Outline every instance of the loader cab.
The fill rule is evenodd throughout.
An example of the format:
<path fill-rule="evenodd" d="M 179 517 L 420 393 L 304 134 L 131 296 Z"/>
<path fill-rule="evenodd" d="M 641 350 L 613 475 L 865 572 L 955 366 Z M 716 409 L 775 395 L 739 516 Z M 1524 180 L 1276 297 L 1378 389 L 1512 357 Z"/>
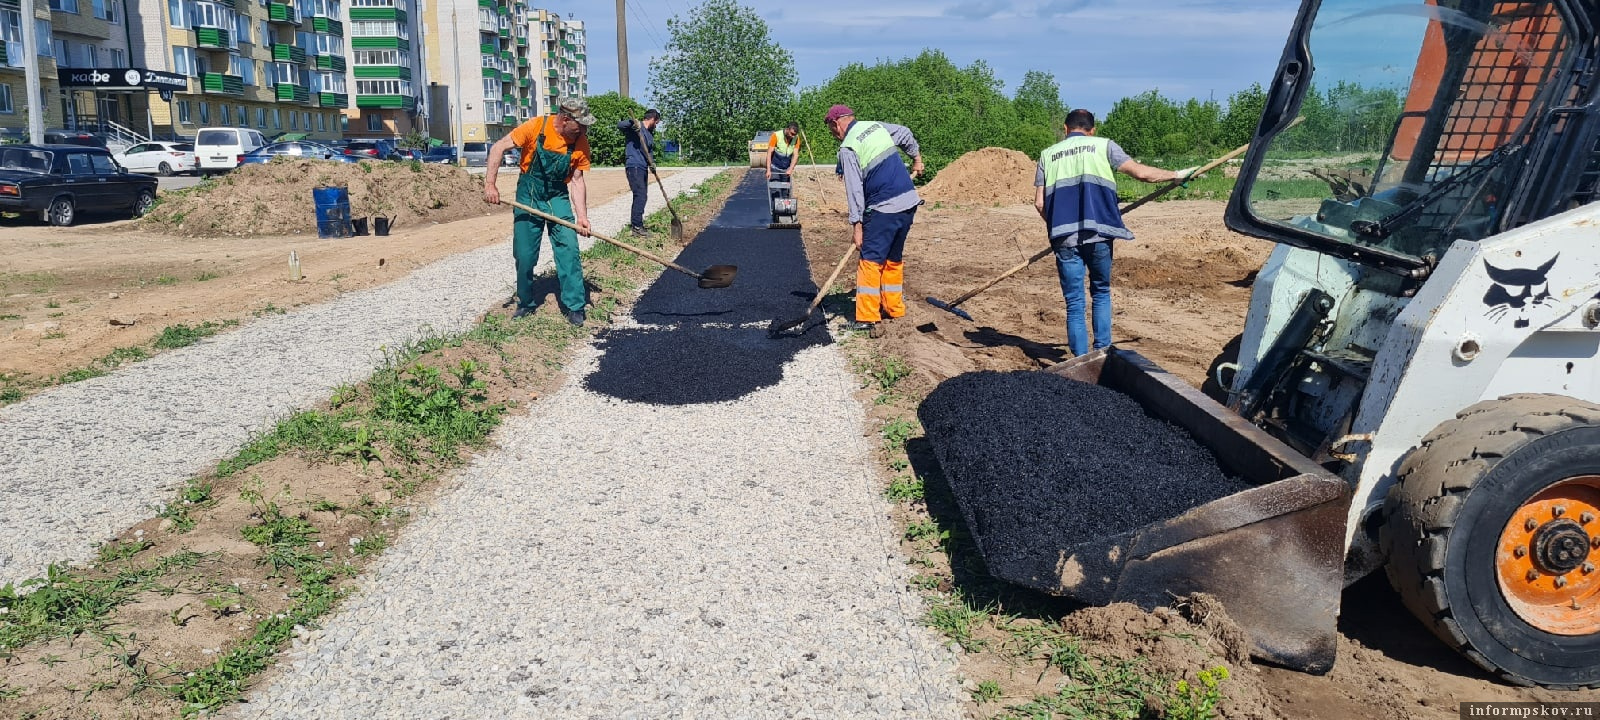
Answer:
<path fill-rule="evenodd" d="M 1228 224 L 1241 232 L 1316 251 L 1400 276 L 1423 277 L 1456 239 L 1478 240 L 1594 200 L 1600 178 L 1599 117 L 1593 104 L 1596 3 L 1573 0 L 1496 1 L 1481 0 L 1324 0 L 1304 3 L 1265 100 L 1265 111 L 1228 210 Z"/>

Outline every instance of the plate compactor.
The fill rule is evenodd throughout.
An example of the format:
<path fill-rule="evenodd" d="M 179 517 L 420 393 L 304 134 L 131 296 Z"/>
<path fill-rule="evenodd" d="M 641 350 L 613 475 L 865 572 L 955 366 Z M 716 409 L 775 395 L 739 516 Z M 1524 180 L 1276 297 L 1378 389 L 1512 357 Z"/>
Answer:
<path fill-rule="evenodd" d="M 771 211 L 771 222 L 768 229 L 801 229 L 797 218 L 798 204 L 792 193 L 792 176 L 787 173 L 773 173 L 767 182 L 767 186 Z"/>

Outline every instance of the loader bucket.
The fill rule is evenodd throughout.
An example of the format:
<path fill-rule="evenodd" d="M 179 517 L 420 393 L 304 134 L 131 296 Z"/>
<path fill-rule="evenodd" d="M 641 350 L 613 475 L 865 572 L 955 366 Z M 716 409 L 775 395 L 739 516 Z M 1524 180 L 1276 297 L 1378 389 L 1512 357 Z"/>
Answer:
<path fill-rule="evenodd" d="M 1147 414 L 1178 426 L 1212 453 L 1223 471 L 1254 487 L 1189 508 L 1130 530 L 1079 542 L 1069 547 L 1015 547 L 1015 543 L 985 542 L 984 528 L 997 521 L 995 512 L 1030 512 L 1026 504 L 983 495 L 976 480 L 946 472 L 946 478 L 991 572 L 1002 580 L 1092 604 L 1131 602 L 1149 610 L 1191 593 L 1206 593 L 1218 598 L 1232 618 L 1250 635 L 1254 656 L 1288 668 L 1320 674 L 1331 669 L 1336 654 L 1336 623 L 1342 586 L 1346 511 L 1352 495 L 1349 485 L 1133 351 L 1111 348 L 1080 356 L 1044 371 L 1103 386 L 1134 398 Z M 1093 489 L 1108 508 L 1142 490 L 1134 482 Z M 951 468 L 935 429 L 927 436 L 942 464 Z"/>

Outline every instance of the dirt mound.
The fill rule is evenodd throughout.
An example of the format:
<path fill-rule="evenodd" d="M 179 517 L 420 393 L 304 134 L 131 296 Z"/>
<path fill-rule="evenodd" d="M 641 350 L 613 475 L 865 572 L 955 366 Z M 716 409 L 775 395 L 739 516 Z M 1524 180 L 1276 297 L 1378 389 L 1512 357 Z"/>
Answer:
<path fill-rule="evenodd" d="M 1061 618 L 1061 628 L 1091 644 L 1100 656 L 1124 660 L 1143 659 L 1145 670 L 1198 684 L 1198 672 L 1222 665 L 1228 668 L 1228 677 L 1220 683 L 1222 699 L 1218 715 L 1229 720 L 1277 720 L 1282 717 L 1249 657 L 1249 640 L 1245 632 L 1228 616 L 1219 601 L 1204 594 L 1178 599 L 1172 607 L 1148 612 L 1128 603 L 1082 609 Z"/>
<path fill-rule="evenodd" d="M 989 147 L 964 154 L 941 170 L 919 193 L 925 200 L 950 204 L 987 206 L 1000 205 L 1033 204 L 1035 195 L 1034 182 L 1038 163 L 1021 152 L 997 147 Z"/>
<path fill-rule="evenodd" d="M 446 222 L 503 211 L 482 201 L 482 181 L 460 168 L 446 165 L 400 162 L 366 162 L 351 164 L 315 160 L 279 159 L 269 163 L 243 166 L 212 183 L 204 183 L 188 190 L 164 193 L 158 206 L 138 225 L 143 229 L 188 237 L 249 237 L 316 233 L 316 218 L 312 190 L 324 186 L 348 187 L 353 217 L 390 216 L 394 227 L 405 227 L 424 222 Z"/>

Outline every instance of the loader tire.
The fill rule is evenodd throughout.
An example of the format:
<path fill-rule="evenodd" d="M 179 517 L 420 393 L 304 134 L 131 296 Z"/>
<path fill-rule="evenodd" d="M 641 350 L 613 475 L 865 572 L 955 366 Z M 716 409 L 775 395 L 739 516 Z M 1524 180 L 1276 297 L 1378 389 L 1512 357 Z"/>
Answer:
<path fill-rule="evenodd" d="M 1511 683 L 1566 689 L 1600 686 L 1600 550 L 1600 406 L 1558 395 L 1511 395 L 1473 405 L 1432 431 L 1405 459 L 1386 499 L 1380 537 L 1389 579 L 1407 607 L 1440 638 L 1481 667 Z"/>

